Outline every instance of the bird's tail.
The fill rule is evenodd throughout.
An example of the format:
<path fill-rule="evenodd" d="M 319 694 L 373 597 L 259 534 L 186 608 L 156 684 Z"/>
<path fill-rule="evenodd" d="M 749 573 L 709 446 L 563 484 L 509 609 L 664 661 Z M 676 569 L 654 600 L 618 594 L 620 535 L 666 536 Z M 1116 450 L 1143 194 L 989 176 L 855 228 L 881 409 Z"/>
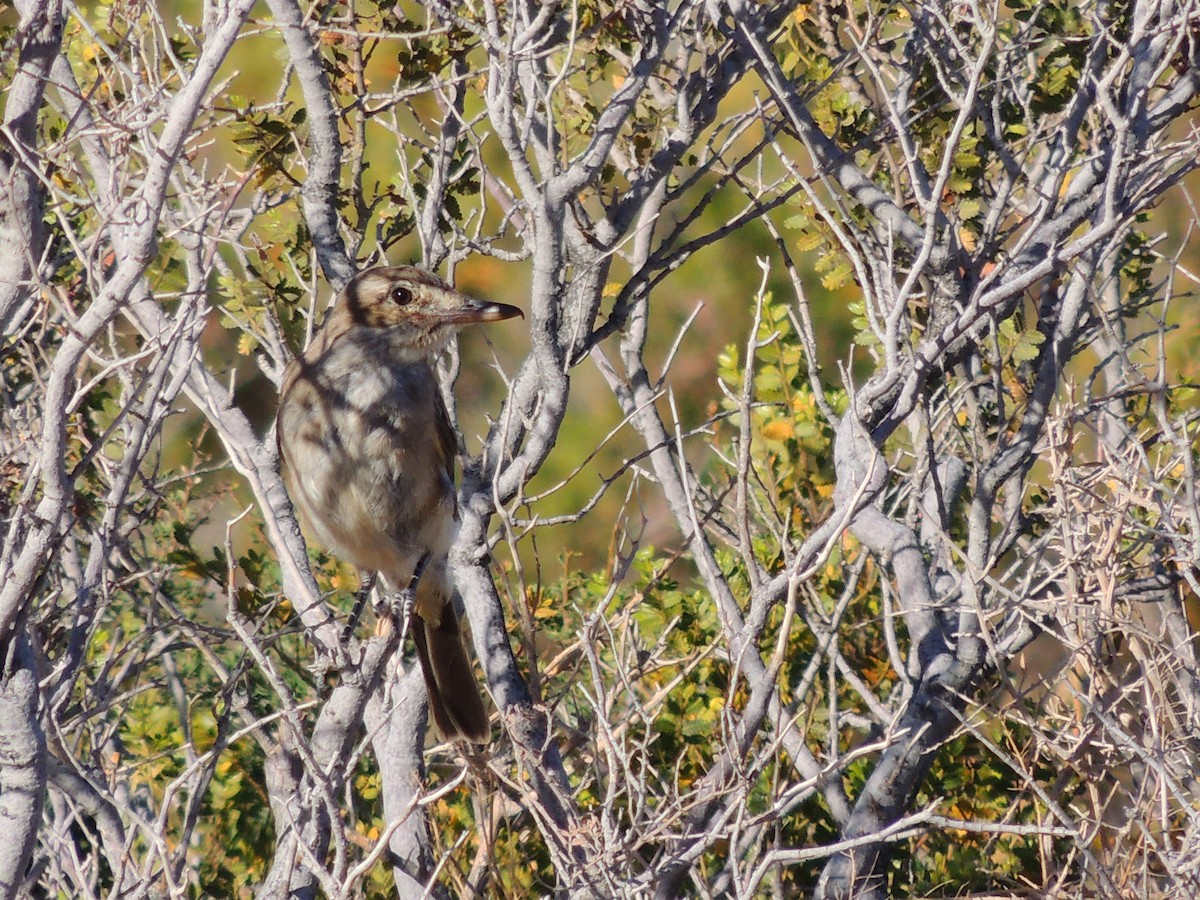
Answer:
<path fill-rule="evenodd" d="M 439 731 L 447 739 L 461 737 L 476 743 L 486 743 L 490 734 L 489 722 L 473 669 L 464 644 L 457 616 L 452 603 L 441 604 L 440 621 L 430 622 L 415 613 L 411 622 L 414 642 L 426 685 L 431 715 Z"/>

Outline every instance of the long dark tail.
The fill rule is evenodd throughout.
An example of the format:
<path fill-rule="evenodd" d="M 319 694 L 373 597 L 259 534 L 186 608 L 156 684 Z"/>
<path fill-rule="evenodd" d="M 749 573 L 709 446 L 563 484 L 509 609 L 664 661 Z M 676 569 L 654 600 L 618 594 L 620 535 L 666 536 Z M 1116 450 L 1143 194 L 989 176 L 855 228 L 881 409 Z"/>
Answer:
<path fill-rule="evenodd" d="M 430 712 L 439 731 L 447 739 L 461 737 L 476 743 L 486 743 L 490 735 L 489 722 L 473 669 L 465 648 L 459 624 L 452 603 L 444 603 L 439 622 L 430 622 L 415 613 L 412 620 L 413 639 L 427 688 Z"/>

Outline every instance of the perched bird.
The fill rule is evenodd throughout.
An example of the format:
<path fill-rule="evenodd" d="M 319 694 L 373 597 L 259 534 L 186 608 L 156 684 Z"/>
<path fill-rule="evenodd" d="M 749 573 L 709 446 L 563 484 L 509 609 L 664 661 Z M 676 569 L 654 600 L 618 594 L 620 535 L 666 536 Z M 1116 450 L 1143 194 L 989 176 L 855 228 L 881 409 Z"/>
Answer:
<path fill-rule="evenodd" d="M 435 275 L 414 267 L 379 267 L 360 273 L 345 287 L 311 345 L 285 370 L 277 419 L 277 437 L 287 489 L 309 533 L 337 555 L 362 569 L 381 573 L 393 590 L 404 590 L 419 575 L 410 627 L 428 691 L 431 714 L 442 735 L 484 742 L 489 734 L 488 719 L 461 635 L 446 559 L 458 525 L 454 483 L 456 440 L 433 367 L 434 358 L 461 326 L 522 316 L 518 307 L 467 299 Z"/>

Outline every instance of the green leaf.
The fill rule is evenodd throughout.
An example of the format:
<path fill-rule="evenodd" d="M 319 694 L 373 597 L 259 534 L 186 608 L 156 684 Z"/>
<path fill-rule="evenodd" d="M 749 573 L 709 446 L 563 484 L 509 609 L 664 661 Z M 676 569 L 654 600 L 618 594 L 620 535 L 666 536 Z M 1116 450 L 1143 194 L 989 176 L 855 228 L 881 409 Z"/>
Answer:
<path fill-rule="evenodd" d="M 1041 332 L 1034 330 L 1023 332 L 1011 355 L 1013 360 L 1018 363 L 1027 362 L 1036 359 L 1039 354 L 1041 345 L 1044 341 L 1045 337 Z"/>

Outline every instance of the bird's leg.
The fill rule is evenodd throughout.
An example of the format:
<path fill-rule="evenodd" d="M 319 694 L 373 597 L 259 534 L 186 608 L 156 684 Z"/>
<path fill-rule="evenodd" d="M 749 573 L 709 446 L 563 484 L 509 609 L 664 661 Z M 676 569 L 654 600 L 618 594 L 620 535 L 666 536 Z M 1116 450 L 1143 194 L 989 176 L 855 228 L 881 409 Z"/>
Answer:
<path fill-rule="evenodd" d="M 398 616 L 400 624 L 400 638 L 402 642 L 406 637 L 416 601 L 416 594 L 420 580 L 430 560 L 430 553 L 426 552 L 421 556 L 416 565 L 410 581 L 407 587 L 397 592 L 394 611 Z"/>
<path fill-rule="evenodd" d="M 342 632 L 341 640 L 343 644 L 349 641 L 357 627 L 362 615 L 367 601 L 375 585 L 377 578 L 377 573 L 373 571 L 367 572 L 360 572 L 360 587 L 356 595 L 355 602 L 348 620 Z"/>

